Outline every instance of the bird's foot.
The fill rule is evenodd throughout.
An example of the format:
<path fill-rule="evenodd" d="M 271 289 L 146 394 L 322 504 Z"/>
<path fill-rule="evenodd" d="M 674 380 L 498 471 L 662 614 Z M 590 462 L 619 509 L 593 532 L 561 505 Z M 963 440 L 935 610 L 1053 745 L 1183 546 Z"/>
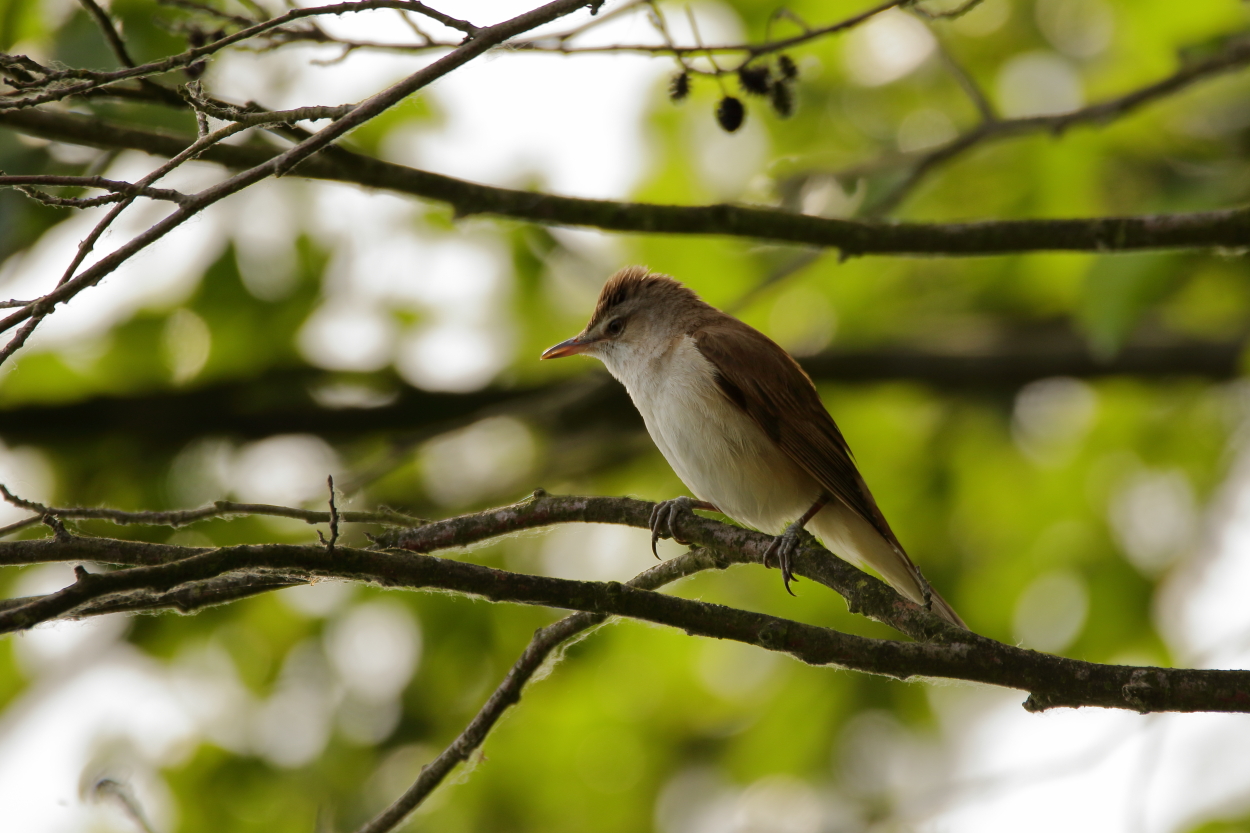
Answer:
<path fill-rule="evenodd" d="M 782 535 L 775 537 L 765 550 L 762 560 L 765 567 L 770 566 L 771 559 L 775 555 L 777 559 L 777 564 L 781 571 L 786 591 L 791 595 L 795 595 L 790 588 L 790 584 L 794 577 L 792 570 L 792 557 L 799 547 L 804 529 L 803 522 L 796 522 L 789 525 Z"/>
<path fill-rule="evenodd" d="M 660 502 L 653 508 L 649 521 L 653 554 L 659 559 L 656 546 L 659 538 L 671 538 L 679 544 L 689 544 L 674 532 L 674 523 L 682 515 L 693 515 L 693 509 L 719 511 L 712 504 L 685 496 Z"/>

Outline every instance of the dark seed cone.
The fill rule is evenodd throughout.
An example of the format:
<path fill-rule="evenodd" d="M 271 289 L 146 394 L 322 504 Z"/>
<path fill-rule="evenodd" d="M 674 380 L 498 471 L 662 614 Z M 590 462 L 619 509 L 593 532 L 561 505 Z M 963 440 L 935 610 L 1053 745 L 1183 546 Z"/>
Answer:
<path fill-rule="evenodd" d="M 788 83 L 778 82 L 772 86 L 770 93 L 770 103 L 779 116 L 786 119 L 794 113 L 794 99 L 791 87 Z"/>
<path fill-rule="evenodd" d="M 794 61 L 786 54 L 781 54 L 777 60 L 777 64 L 779 73 L 784 80 L 796 80 L 798 76 L 798 68 Z"/>
<path fill-rule="evenodd" d="M 688 73 L 683 72 L 676 75 L 671 79 L 669 87 L 669 96 L 672 101 L 676 102 L 684 100 L 688 95 L 690 91 L 690 79 Z"/>
<path fill-rule="evenodd" d="M 741 88 L 748 94 L 763 96 L 768 95 L 772 84 L 771 73 L 767 66 L 744 66 L 739 69 L 737 74 Z"/>
<path fill-rule="evenodd" d="M 731 96 L 727 96 L 720 101 L 716 111 L 717 121 L 724 130 L 731 133 L 736 131 L 743 123 L 745 116 L 745 107 L 739 99 Z"/>

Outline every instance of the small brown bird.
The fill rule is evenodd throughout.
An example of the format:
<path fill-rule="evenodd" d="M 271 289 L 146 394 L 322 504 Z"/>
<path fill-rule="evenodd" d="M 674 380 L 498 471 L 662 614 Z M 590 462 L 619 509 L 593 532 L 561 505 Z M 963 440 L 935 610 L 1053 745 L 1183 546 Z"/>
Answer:
<path fill-rule="evenodd" d="M 661 453 L 699 500 L 682 497 L 660 503 L 651 518 L 653 548 L 658 537 L 670 537 L 674 514 L 697 508 L 718 511 L 763 532 L 778 536 L 764 555 L 766 565 L 775 553 L 788 590 L 792 576 L 790 561 L 805 525 L 832 551 L 850 561 L 876 570 L 899 592 L 960 627 L 966 627 L 954 610 L 929 586 L 897 540 L 856 467 L 847 444 L 806 373 L 780 346 L 753 328 L 703 302 L 696 293 L 671 278 L 634 265 L 618 272 L 607 281 L 584 332 L 543 352 L 543 360 L 582 353 L 601 359 L 613 376 L 624 384 Z"/>

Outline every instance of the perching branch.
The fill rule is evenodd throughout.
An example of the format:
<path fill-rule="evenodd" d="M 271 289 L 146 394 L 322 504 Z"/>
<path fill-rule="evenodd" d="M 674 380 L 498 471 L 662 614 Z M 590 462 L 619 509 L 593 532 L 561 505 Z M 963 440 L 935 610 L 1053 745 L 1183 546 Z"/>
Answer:
<path fill-rule="evenodd" d="M 919 675 L 962 679 L 1030 691 L 1025 707 L 1031 711 L 1088 705 L 1146 711 L 1250 711 L 1250 672 L 1144 668 L 1079 662 L 1010 646 L 955 628 L 903 598 L 881 582 L 836 559 L 809 539 L 796 557 L 796 573 L 839 591 L 850 607 L 922 641 L 911 643 L 862 638 L 777 617 L 655 593 L 656 588 L 703 570 L 758 562 L 771 537 L 692 515 L 678 520 L 678 532 L 699 546 L 645 572 L 627 584 L 574 581 L 506 572 L 414 553 L 460 547 L 517 531 L 567 522 L 619 523 L 644 528 L 653 504 L 624 498 L 551 497 L 540 491 L 522 503 L 391 533 L 381 543 L 406 547 L 384 551 L 283 545 L 243 546 L 215 549 L 71 536 L 49 515 L 59 532 L 52 538 L 0 543 L 0 564 L 76 561 L 134 565 L 95 575 L 78 566 L 74 583 L 55 594 L 0 603 L 0 631 L 22 629 L 55 618 L 175 608 L 183 613 L 320 578 L 333 577 L 413 589 L 437 588 L 503 602 L 534 604 L 580 611 L 538 632 L 507 676 L 460 735 L 429 765 L 407 791 L 357 833 L 383 833 L 394 828 L 482 743 L 507 709 L 518 702 L 525 684 L 557 647 L 615 615 L 681 628 L 691 635 L 729 639 L 788 654 L 810 664 L 833 665 L 901 678 Z M 174 524 L 190 518 L 186 513 L 115 513 L 112 518 Z M 39 507 L 5 493 L 11 502 Z"/>
<path fill-rule="evenodd" d="M 0 562 L 12 564 L 72 561 L 132 565 L 95 575 L 79 568 L 76 581 L 62 590 L 0 611 L 0 632 L 22 630 L 51 619 L 76 616 L 88 605 L 122 601 L 131 593 L 160 593 L 238 573 L 279 577 L 285 581 L 338 578 L 408 589 L 438 588 L 501 602 L 523 603 L 632 618 L 679 628 L 691 634 L 738 641 L 791 655 L 809 664 L 830 665 L 902 678 L 925 676 L 968 680 L 1029 691 L 1029 710 L 1081 705 L 1148 711 L 1250 711 L 1250 672 L 1147 668 L 1081 662 L 1012 647 L 957 629 L 809 541 L 796 558 L 796 573 L 839 591 L 851 608 L 926 642 L 910 643 L 870 639 L 734 608 L 677 598 L 612 582 L 588 582 L 512 573 L 417 553 L 462 546 L 512 532 L 570 522 L 618 523 L 644 528 L 653 504 L 626 498 L 553 497 L 540 493 L 519 504 L 438 522 L 391 536 L 385 543 L 402 545 L 407 551 L 337 547 L 332 554 L 321 546 L 253 545 L 208 549 L 72 536 L 0 543 Z M 678 522 L 677 533 L 715 554 L 718 566 L 758 562 L 771 537 L 692 515 Z"/>

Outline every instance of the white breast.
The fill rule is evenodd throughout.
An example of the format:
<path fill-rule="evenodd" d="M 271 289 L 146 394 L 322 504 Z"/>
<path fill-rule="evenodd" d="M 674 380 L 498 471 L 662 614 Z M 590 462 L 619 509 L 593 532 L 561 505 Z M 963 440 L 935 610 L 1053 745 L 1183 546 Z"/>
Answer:
<path fill-rule="evenodd" d="M 725 514 L 766 533 L 779 534 L 786 524 L 801 516 L 821 492 L 815 481 L 793 463 L 751 419 L 721 393 L 716 384 L 714 367 L 698 350 L 693 339 L 686 335 L 670 350 L 648 362 L 628 362 L 629 368 L 612 366 L 617 363 L 605 361 L 612 373 L 625 385 L 658 448 L 680 478 L 696 497 L 713 503 Z"/>

